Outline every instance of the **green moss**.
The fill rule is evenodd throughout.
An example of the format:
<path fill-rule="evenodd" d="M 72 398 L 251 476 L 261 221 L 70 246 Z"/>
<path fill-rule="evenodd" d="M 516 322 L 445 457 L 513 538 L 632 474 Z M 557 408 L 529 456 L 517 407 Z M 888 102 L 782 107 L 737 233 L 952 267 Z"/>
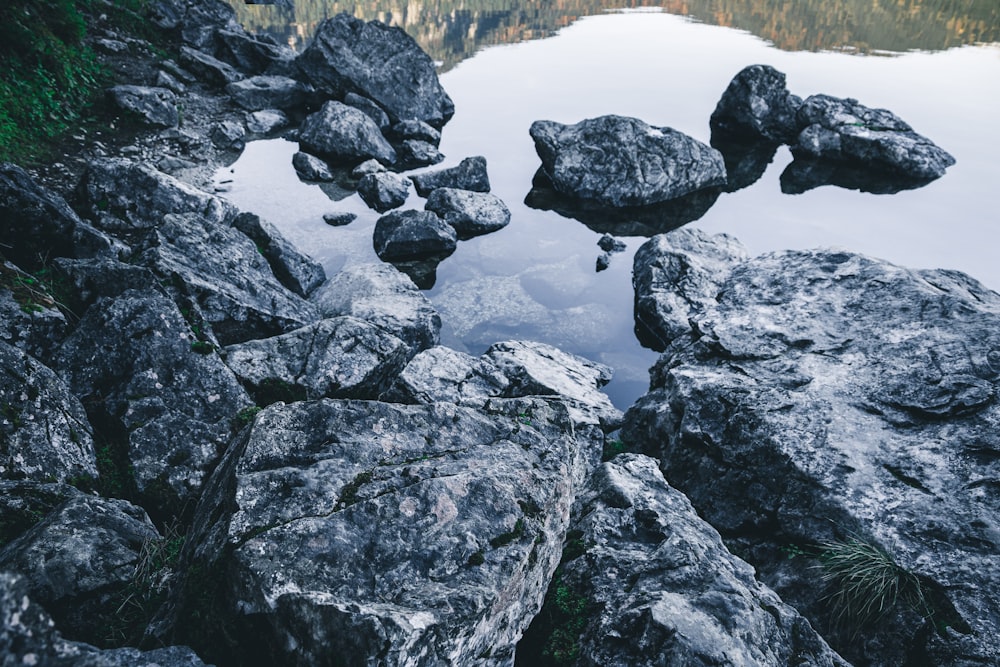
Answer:
<path fill-rule="evenodd" d="M 626 447 L 622 440 L 618 439 L 614 439 L 610 440 L 606 440 L 602 449 L 602 462 L 608 461 L 620 454 L 626 451 Z"/>
<path fill-rule="evenodd" d="M 205 355 L 212 354 L 215 350 L 214 346 L 208 342 L 199 340 L 191 343 L 191 348 L 195 353 Z"/>
<path fill-rule="evenodd" d="M 485 557 L 484 552 L 480 550 L 472 554 L 468 559 L 468 565 L 473 566 L 477 566 L 482 565 L 485 561 Z"/>
<path fill-rule="evenodd" d="M 490 540 L 490 545 L 495 549 L 505 546 L 519 539 L 525 534 L 524 518 L 518 518 L 512 530 L 502 534 Z"/>
<path fill-rule="evenodd" d="M 374 473 L 372 470 L 367 470 L 356 475 L 355 478 L 344 486 L 341 492 L 340 498 L 337 504 L 337 509 L 343 509 L 352 505 L 359 501 L 358 494 L 359 490 L 373 479 Z"/>
<path fill-rule="evenodd" d="M 255 405 L 243 408 L 234 416 L 231 422 L 231 427 L 234 433 L 242 430 L 247 426 L 253 423 L 257 414 L 263 409 Z"/>

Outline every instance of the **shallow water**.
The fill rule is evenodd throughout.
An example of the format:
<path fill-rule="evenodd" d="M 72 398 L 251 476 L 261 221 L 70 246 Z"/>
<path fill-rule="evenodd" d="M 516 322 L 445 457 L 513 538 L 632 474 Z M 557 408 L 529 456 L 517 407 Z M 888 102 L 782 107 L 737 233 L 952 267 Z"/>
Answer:
<path fill-rule="evenodd" d="M 595 271 L 599 233 L 572 219 L 526 206 L 524 200 L 539 162 L 527 130 L 533 120 L 550 119 L 568 123 L 607 113 L 635 116 L 651 124 L 671 126 L 708 143 L 708 119 L 728 81 L 747 64 L 767 63 L 786 73 L 790 90 L 803 97 L 815 93 L 858 98 L 864 105 L 889 108 L 958 159 L 944 177 L 922 188 L 878 196 L 826 185 L 799 195 L 782 195 L 778 178 L 792 157 L 781 147 L 761 179 L 749 188 L 725 195 L 693 226 L 737 236 L 753 254 L 789 248 L 840 247 L 916 268 L 947 268 L 965 271 L 994 289 L 1000 289 L 1000 221 L 994 192 L 1000 185 L 995 124 L 1000 105 L 1000 47 L 996 44 L 879 56 L 830 51 L 785 51 L 745 31 L 702 23 L 660 10 L 610 12 L 581 19 L 548 38 L 486 48 L 442 73 L 442 83 L 455 102 L 457 114 L 444 129 L 441 147 L 448 167 L 471 155 L 486 155 L 493 190 L 512 210 L 512 223 L 502 231 L 460 243 L 457 252 L 439 266 L 436 283 L 427 293 L 443 317 L 442 343 L 477 355 L 495 341 L 516 338 L 539 340 L 615 367 L 616 377 L 606 389 L 614 402 L 624 409 L 647 389 L 647 369 L 657 356 L 639 345 L 632 331 L 631 257 L 645 238 L 623 237 L 628 250 L 613 256 L 608 270 Z M 290 165 L 296 144 L 279 139 L 251 143 L 235 164 L 218 174 L 233 202 L 278 224 L 291 241 L 321 261 L 330 273 L 349 263 L 376 261 L 370 235 L 377 216 L 353 193 L 334 193 L 335 200 L 317 186 L 300 183 Z M 323 212 L 353 211 L 359 218 L 348 226 L 333 229 L 322 221 Z M 424 201 L 413 194 L 405 207 L 422 209 Z"/>

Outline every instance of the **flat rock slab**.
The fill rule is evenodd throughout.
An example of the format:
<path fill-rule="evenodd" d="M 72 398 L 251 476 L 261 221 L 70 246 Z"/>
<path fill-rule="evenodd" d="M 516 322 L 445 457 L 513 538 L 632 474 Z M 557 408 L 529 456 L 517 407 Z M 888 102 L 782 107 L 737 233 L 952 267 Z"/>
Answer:
<path fill-rule="evenodd" d="M 723 158 L 718 151 L 672 128 L 651 126 L 638 119 L 613 115 L 608 115 L 567 125 L 552 121 L 536 121 L 531 125 L 530 132 L 545 173 L 556 190 L 560 193 L 614 207 L 646 206 L 669 200 L 706 188 L 726 185 L 726 173 Z"/>
<path fill-rule="evenodd" d="M 237 105 L 248 111 L 257 111 L 265 109 L 277 109 L 286 110 L 298 108 L 304 105 L 311 90 L 304 84 L 288 77 L 272 75 L 260 75 L 232 83 L 226 87 L 226 91 Z"/>
<path fill-rule="evenodd" d="M 490 191 L 490 184 L 488 176 L 486 158 L 481 156 L 473 156 L 462 160 L 459 164 L 454 167 L 447 168 L 415 174 L 411 177 L 417 192 L 420 196 L 427 197 L 433 190 L 444 187 L 453 188 L 485 193 Z"/>
<path fill-rule="evenodd" d="M 134 113 L 150 125 L 168 128 L 177 126 L 179 122 L 179 115 L 176 94 L 167 88 L 127 85 L 119 85 L 108 89 L 108 95 L 119 108 Z"/>

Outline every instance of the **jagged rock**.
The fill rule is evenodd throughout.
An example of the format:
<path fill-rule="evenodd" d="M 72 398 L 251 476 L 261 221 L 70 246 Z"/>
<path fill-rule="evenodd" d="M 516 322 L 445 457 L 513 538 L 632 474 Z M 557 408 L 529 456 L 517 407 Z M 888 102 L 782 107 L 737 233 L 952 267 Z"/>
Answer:
<path fill-rule="evenodd" d="M 179 117 L 176 94 L 167 88 L 129 85 L 119 85 L 108 89 L 108 95 L 117 106 L 122 109 L 138 115 L 148 124 L 167 128 L 177 126 L 179 122 Z"/>
<path fill-rule="evenodd" d="M 274 275 L 283 286 L 302 297 L 306 297 L 326 281 L 326 276 L 322 265 L 302 253 L 284 238 L 275 226 L 250 213 L 242 213 L 234 219 L 233 226 L 252 240 L 259 251 L 267 261 Z"/>
<path fill-rule="evenodd" d="M 269 134 L 274 131 L 288 126 L 291 122 L 286 114 L 282 111 L 278 109 L 260 109 L 262 110 L 250 112 L 246 116 L 246 125 L 249 132 L 256 134 Z"/>
<path fill-rule="evenodd" d="M 351 173 L 352 177 L 360 179 L 369 174 L 378 173 L 387 171 L 386 167 L 381 164 L 378 160 L 371 159 L 362 163 L 353 169 Z"/>
<path fill-rule="evenodd" d="M 485 156 L 474 156 L 462 160 L 457 166 L 413 175 L 411 178 L 418 194 L 423 197 L 428 196 L 435 189 L 445 187 L 481 192 L 490 192 L 490 187 Z"/>
<path fill-rule="evenodd" d="M 217 124 L 212 130 L 210 136 L 212 143 L 217 147 L 224 150 L 232 149 L 233 150 L 242 151 L 245 146 L 245 142 L 246 130 L 242 123 L 230 120 L 224 120 Z"/>
<path fill-rule="evenodd" d="M 76 493 L 21 536 L 0 549 L 0 569 L 17 572 L 25 577 L 32 598 L 42 604 L 54 617 L 62 630 L 81 640 L 95 642 L 100 641 L 107 629 L 106 624 L 122 604 L 122 592 L 132 579 L 144 544 L 158 541 L 161 537 L 144 511 L 126 501 Z"/>
<path fill-rule="evenodd" d="M 436 345 L 439 340 L 441 319 L 429 301 L 407 276 L 388 263 L 352 265 L 339 272 L 313 294 L 312 300 L 320 314 L 325 317 L 348 315 L 377 325 L 404 341 L 409 347 L 411 357 L 419 351 Z"/>
<path fill-rule="evenodd" d="M 242 80 L 244 76 L 229 65 L 202 51 L 182 45 L 180 52 L 180 62 L 201 79 L 210 84 L 220 87 Z"/>
<path fill-rule="evenodd" d="M 650 126 L 636 118 L 608 115 L 567 125 L 551 121 L 535 121 L 529 129 L 544 171 L 558 193 L 593 201 L 612 207 L 644 206 L 666 201 L 706 188 L 726 185 L 725 163 L 718 151 L 672 128 Z"/>
<path fill-rule="evenodd" d="M 421 141 L 432 145 L 436 147 L 440 144 L 441 138 L 441 133 L 436 129 L 425 122 L 414 119 L 407 119 L 392 125 L 387 134 L 390 139 L 398 141 L 413 140 Z"/>
<path fill-rule="evenodd" d="M 1000 296 L 963 274 L 951 271 L 912 271 L 848 252 L 787 250 L 736 263 L 719 283 L 715 302 L 691 307 L 691 333 L 673 342 L 651 373 L 651 391 L 629 411 L 621 438 L 632 447 L 660 458 L 665 476 L 786 601 L 796 607 L 845 658 L 863 664 L 986 664 L 1000 654 L 1000 506 L 996 492 L 1000 471 L 996 383 L 1000 375 Z M 901 592 L 886 602 L 881 614 L 858 611 L 865 601 L 844 593 L 844 572 L 830 563 L 844 553 L 890 578 Z"/>
<path fill-rule="evenodd" d="M 305 103 L 310 92 L 309 88 L 300 82 L 288 77 L 271 75 L 258 75 L 232 83 L 226 86 L 226 90 L 236 104 L 248 111 L 256 111 L 264 109 L 278 109 L 285 110 L 299 108 Z"/>
<path fill-rule="evenodd" d="M 418 353 L 399 374 L 386 397 L 397 402 L 420 404 L 431 404 L 439 402 L 448 402 L 471 407 L 482 407 L 492 398 L 504 396 L 510 381 L 493 363 L 490 359 L 484 356 L 477 357 L 442 346 L 435 346 Z"/>
<path fill-rule="evenodd" d="M 4 257 L 25 270 L 32 271 L 44 268 L 46 261 L 53 257 L 90 257 L 114 255 L 120 246 L 106 235 L 80 219 L 62 197 L 46 189 L 33 180 L 22 168 L 9 163 L 1 163 L 0 168 L 0 240 Z"/>
<path fill-rule="evenodd" d="M 298 138 L 303 150 L 335 163 L 357 164 L 372 157 L 390 165 L 396 161 L 396 153 L 382 135 L 377 125 L 365 113 L 336 101 L 330 101 L 325 104 L 320 111 L 310 115 L 303 121 Z"/>
<path fill-rule="evenodd" d="M 637 333 L 642 343 L 662 353 L 673 340 L 690 332 L 692 317 L 715 304 L 723 281 L 734 264 L 747 259 L 748 253 L 738 240 L 725 234 L 711 235 L 697 229 L 682 229 L 655 236 L 641 246 L 634 256 L 632 280 L 635 298 L 634 315 Z"/>
<path fill-rule="evenodd" d="M 187 90 L 187 86 L 173 75 L 163 70 L 158 70 L 155 82 L 155 87 L 164 88 L 169 90 L 177 95 L 183 95 Z"/>
<path fill-rule="evenodd" d="M 393 122 L 411 119 L 422 120 L 437 128 L 443 126 L 454 114 L 454 105 L 440 84 L 433 61 L 403 29 L 388 26 L 378 21 L 366 22 L 344 13 L 320 23 L 312 42 L 296 61 L 306 78 L 318 89 L 335 98 L 343 97 L 345 93 L 354 92 L 373 100 L 385 111 Z"/>
<path fill-rule="evenodd" d="M 250 35 L 242 30 L 231 30 L 219 29 L 215 33 L 217 47 L 216 54 L 219 58 L 231 64 L 240 71 L 256 75 L 262 74 L 267 70 L 277 64 L 293 60 L 295 56 L 294 52 L 287 46 L 280 46 L 266 35 Z"/>
<path fill-rule="evenodd" d="M 362 177 L 357 186 L 358 193 L 368 206 L 381 213 L 402 206 L 408 198 L 411 182 L 408 178 L 386 171 L 368 174 Z"/>
<path fill-rule="evenodd" d="M 394 147 L 397 153 L 396 169 L 413 169 L 440 163 L 445 157 L 434 145 L 427 142 L 413 139 L 406 139 Z"/>
<path fill-rule="evenodd" d="M 457 237 L 455 230 L 434 213 L 429 211 L 408 210 L 392 212 L 379 218 L 376 224 L 373 236 L 373 243 L 376 254 L 385 261 L 409 261 L 433 258 L 444 258 L 453 253 L 457 246 Z"/>
<path fill-rule="evenodd" d="M 198 48 L 211 50 L 214 46 L 216 31 L 223 30 L 242 33 L 242 29 L 237 22 L 235 12 L 231 6 L 222 0 L 156 0 L 150 4 L 150 19 L 162 29 L 178 32 L 183 41 Z"/>
<path fill-rule="evenodd" d="M 348 212 L 332 212 L 323 215 L 323 219 L 326 224 L 333 226 L 343 226 L 351 223 L 357 218 L 356 214 Z"/>
<path fill-rule="evenodd" d="M 66 385 L 52 370 L 24 352 L 0 341 L 0 479 L 65 480 L 86 476 L 97 478 L 97 471 L 92 429 L 83 406 Z"/>
<path fill-rule="evenodd" d="M 349 91 L 344 97 L 343 102 L 363 112 L 373 120 L 383 133 L 390 127 L 391 123 L 389 117 L 379 105 L 366 97 Z"/>
<path fill-rule="evenodd" d="M 70 329 L 69 322 L 45 284 L 37 278 L 20 270 L 12 264 L 0 262 L 0 340 L 44 362 L 48 360 L 53 350 L 61 341 Z M 62 260 L 54 259 L 54 264 Z"/>
<path fill-rule="evenodd" d="M 512 664 L 515 643 L 538 608 L 549 577 L 558 562 L 573 493 L 584 477 L 586 457 L 600 444 L 575 433 L 562 405 L 541 400 L 494 400 L 483 412 L 448 404 L 417 406 L 326 399 L 271 407 L 261 412 L 218 469 L 196 515 L 190 566 L 210 574 L 185 586 L 192 593 L 211 585 L 212 612 L 200 612 L 193 595 L 178 600 L 155 628 L 168 627 L 171 615 L 183 627 L 196 622 L 219 654 L 275 664 L 322 664 L 344 659 L 350 665 Z M 211 632 L 215 625 L 228 628 L 226 633 Z"/>
<path fill-rule="evenodd" d="M 909 125 L 887 110 L 867 108 L 851 98 L 842 99 L 824 95 L 815 95 L 806 99 L 798 111 L 797 118 L 801 131 L 791 148 L 794 156 L 852 162 L 879 168 L 906 178 L 930 180 L 938 178 L 955 162 L 954 158 L 925 137 L 914 132 Z"/>
<path fill-rule="evenodd" d="M 409 347 L 400 339 L 374 324 L 344 316 L 324 320 L 281 336 L 238 344 L 225 349 L 226 363 L 257 398 L 258 404 L 269 404 L 276 398 L 287 401 L 291 397 L 314 399 L 323 397 L 377 399 L 407 362 Z"/>
<path fill-rule="evenodd" d="M 424 208 L 437 214 L 453 227 L 461 240 L 496 231 L 506 226 L 510 220 L 510 212 L 502 200 L 490 193 L 483 193 L 451 188 L 438 188 L 431 192 Z"/>
<path fill-rule="evenodd" d="M 728 552 L 717 532 L 697 515 L 687 498 L 666 483 L 653 458 L 625 453 L 599 467 L 578 500 L 580 517 L 574 521 L 570 545 L 539 618 L 549 620 L 549 628 L 537 623 L 518 647 L 518 664 L 545 664 L 544 652 L 563 652 L 561 664 L 618 667 L 680 665 L 849 667 L 794 609 L 783 603 L 774 592 L 756 580 L 752 566 Z"/>
<path fill-rule="evenodd" d="M 334 180 L 334 176 L 326 162 L 317 157 L 301 151 L 297 151 L 293 156 L 292 161 L 293 167 L 301 178 L 308 181 L 330 182 Z"/>
<path fill-rule="evenodd" d="M 64 483 L 21 480 L 14 481 L 0 480 L 0 550 L 33 527 L 68 499 L 83 494 L 77 488 Z"/>
<path fill-rule="evenodd" d="M 785 74 L 767 65 L 752 65 L 741 70 L 728 85 L 711 116 L 710 125 L 714 136 L 718 134 L 746 141 L 760 141 L 772 143 L 792 143 L 801 129 L 795 115 L 803 100 L 787 91 Z"/>
<path fill-rule="evenodd" d="M 89 416 L 108 442 L 122 449 L 120 453 L 134 471 L 135 482 L 147 508 L 170 514 L 178 512 L 184 500 L 197 497 L 205 475 L 217 461 L 230 438 L 230 419 L 252 403 L 238 382 L 205 341 L 199 341 L 175 304 L 158 292 L 129 290 L 112 299 L 105 299 L 90 308 L 56 355 L 54 366 L 60 369 L 71 389 L 88 405 Z"/>
<path fill-rule="evenodd" d="M 71 296 L 71 305 L 75 312 L 82 313 L 101 298 L 113 298 L 130 289 L 157 289 L 159 284 L 155 274 L 147 268 L 110 259 L 92 259 L 84 260 L 58 259 L 52 263 L 56 273 Z"/>
<path fill-rule="evenodd" d="M 604 234 L 599 238 L 597 246 L 608 253 L 617 253 L 624 252 L 627 247 L 625 243 L 608 234 Z"/>

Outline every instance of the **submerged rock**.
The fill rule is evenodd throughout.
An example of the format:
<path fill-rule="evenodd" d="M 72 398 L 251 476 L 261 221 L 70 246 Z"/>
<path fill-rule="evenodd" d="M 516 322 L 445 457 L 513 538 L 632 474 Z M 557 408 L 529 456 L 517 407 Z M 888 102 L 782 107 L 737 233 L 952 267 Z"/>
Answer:
<path fill-rule="evenodd" d="M 682 133 L 667 127 L 652 127 L 638 119 L 612 115 L 582 121 L 574 126 L 550 121 L 537 121 L 531 125 L 530 133 L 542 162 L 542 168 L 555 189 L 560 193 L 614 207 L 643 206 L 665 201 L 713 186 L 721 186 L 727 183 L 723 157 L 715 150 Z"/>
<path fill-rule="evenodd" d="M 135 114 L 149 124 L 166 128 L 178 126 L 179 121 L 179 115 L 176 95 L 172 91 L 165 88 L 128 85 L 119 85 L 108 89 L 108 95 L 115 104 L 122 109 Z"/>
<path fill-rule="evenodd" d="M 752 65 L 741 70 L 728 85 L 711 116 L 710 123 L 714 138 L 719 135 L 747 142 L 760 141 L 777 144 L 793 142 L 800 130 L 796 114 L 803 100 L 787 91 L 785 74 L 767 65 Z"/>
<path fill-rule="evenodd" d="M 418 260 L 432 258 L 443 258 L 452 254 L 457 246 L 457 236 L 454 229 L 433 212 L 427 211 L 408 210 L 393 212 L 381 217 L 376 223 L 373 237 L 374 249 L 379 258 L 389 262 Z"/>
<path fill-rule="evenodd" d="M 331 101 L 325 104 L 320 111 L 309 116 L 303 121 L 298 137 L 303 150 L 335 163 L 357 164 L 371 158 L 390 164 L 396 162 L 396 152 L 382 135 L 377 125 L 365 113 L 339 102 Z"/>
<path fill-rule="evenodd" d="M 411 177 L 417 192 L 420 196 L 426 197 L 435 189 L 446 187 L 485 193 L 490 191 L 486 159 L 480 155 L 462 159 L 458 166 L 415 174 Z"/>
<path fill-rule="evenodd" d="M 483 193 L 451 188 L 438 188 L 431 192 L 424 209 L 435 212 L 447 223 L 454 228 L 460 239 L 467 239 L 480 235 L 491 233 L 504 227 L 509 223 L 511 215 L 509 210 L 502 200 L 490 193 Z"/>

